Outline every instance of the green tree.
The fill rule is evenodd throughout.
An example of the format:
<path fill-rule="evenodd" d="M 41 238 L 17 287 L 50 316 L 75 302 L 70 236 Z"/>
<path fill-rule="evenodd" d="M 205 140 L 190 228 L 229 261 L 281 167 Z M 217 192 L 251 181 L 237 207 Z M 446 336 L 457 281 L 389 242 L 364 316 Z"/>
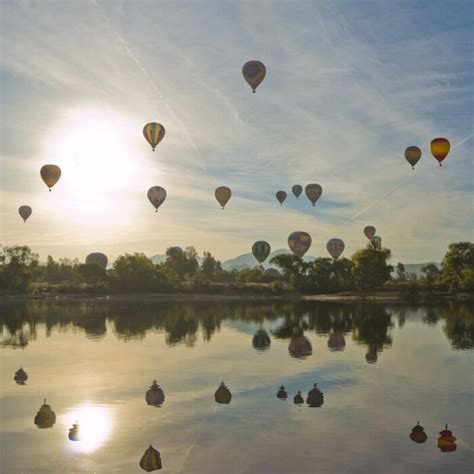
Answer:
<path fill-rule="evenodd" d="M 396 272 L 398 280 L 399 280 L 403 281 L 407 279 L 407 273 L 405 267 L 402 263 L 398 262 L 397 266 L 396 267 Z"/>
<path fill-rule="evenodd" d="M 385 248 L 377 249 L 368 248 L 357 251 L 352 257 L 353 265 L 353 269 L 352 271 L 356 285 L 361 290 L 366 291 L 381 287 L 387 281 L 391 278 L 390 274 L 394 268 L 386 262 L 391 258 L 391 251 Z"/>
<path fill-rule="evenodd" d="M 111 279 L 111 286 L 119 291 L 132 292 L 145 292 L 160 291 L 168 286 L 163 273 L 160 268 L 154 265 L 151 260 L 146 257 L 143 253 L 136 253 L 134 254 L 126 254 L 118 257 L 114 263 L 113 268 L 110 275 Z"/>
<path fill-rule="evenodd" d="M 28 246 L 6 246 L 0 256 L 0 288 L 21 291 L 25 291 L 32 280 L 34 271 L 38 264 L 38 255 L 32 252 Z"/>
<path fill-rule="evenodd" d="M 442 261 L 443 280 L 449 287 L 451 292 L 460 290 L 469 291 L 474 291 L 474 244 L 469 242 L 450 243 L 447 252 Z"/>
<path fill-rule="evenodd" d="M 435 264 L 431 263 L 426 265 L 421 268 L 421 272 L 423 273 L 424 282 L 431 293 L 433 285 L 436 282 L 439 277 L 441 273 L 439 269 Z"/>
<path fill-rule="evenodd" d="M 204 252 L 204 256 L 201 265 L 201 272 L 205 279 L 209 282 L 213 282 L 218 281 L 221 277 L 223 273 L 221 262 L 217 260 L 212 256 L 210 252 Z"/>
<path fill-rule="evenodd" d="M 192 247 L 187 247 L 185 251 L 178 247 L 169 247 L 166 252 L 167 258 L 164 265 L 175 272 L 181 278 L 195 274 L 199 268 L 199 264 L 197 258 L 197 251 Z"/>
<path fill-rule="evenodd" d="M 80 264 L 77 269 L 77 272 L 86 283 L 93 286 L 96 285 L 103 284 L 107 281 L 107 277 L 106 270 L 98 264 L 94 263 L 90 263 L 88 264 Z"/>

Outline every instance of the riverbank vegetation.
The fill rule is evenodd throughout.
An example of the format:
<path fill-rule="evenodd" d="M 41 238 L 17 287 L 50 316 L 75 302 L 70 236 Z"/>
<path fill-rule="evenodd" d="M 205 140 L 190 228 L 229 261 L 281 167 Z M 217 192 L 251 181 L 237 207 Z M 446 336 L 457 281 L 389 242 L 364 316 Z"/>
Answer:
<path fill-rule="evenodd" d="M 356 251 L 350 259 L 342 258 L 334 261 L 329 258 L 319 257 L 309 263 L 291 253 L 273 257 L 269 262 L 280 271 L 273 269 L 265 270 L 259 266 L 237 270 L 224 271 L 221 263 L 208 252 L 204 252 L 202 259 L 198 259 L 198 254 L 192 246 L 183 250 L 177 247 L 170 247 L 166 253 L 166 259 L 163 263 L 155 264 L 142 253 L 120 255 L 108 270 L 95 263 L 84 264 L 77 260 L 63 259 L 55 260 L 49 255 L 45 263 L 40 263 L 37 255 L 27 246 L 6 246 L 0 256 L 0 288 L 3 294 L 16 293 L 45 294 L 196 293 L 221 294 L 276 294 L 295 293 L 316 295 L 356 291 L 363 293 L 373 292 L 378 290 L 398 292 L 410 299 L 422 291 L 429 294 L 444 292 L 474 292 L 474 244 L 468 242 L 450 243 L 440 268 L 433 264 L 423 266 L 421 278 L 406 272 L 403 264 L 398 263 L 395 268 L 390 264 L 391 253 L 390 249 L 370 247 Z"/>

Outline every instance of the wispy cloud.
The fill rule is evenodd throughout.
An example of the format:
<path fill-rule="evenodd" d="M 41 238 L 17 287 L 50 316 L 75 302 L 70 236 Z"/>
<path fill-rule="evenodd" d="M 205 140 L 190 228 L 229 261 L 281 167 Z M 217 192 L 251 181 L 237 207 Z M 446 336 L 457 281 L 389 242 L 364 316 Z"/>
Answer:
<path fill-rule="evenodd" d="M 99 245 L 112 258 L 123 251 L 141 250 L 153 255 L 176 243 L 210 250 L 223 259 L 247 251 L 254 239 L 267 238 L 274 248 L 285 246 L 289 231 L 305 228 L 313 234 L 315 253 L 323 253 L 325 242 L 332 237 L 344 238 L 348 254 L 365 243 L 361 228 L 368 223 L 375 225 L 396 258 L 439 260 L 448 242 L 470 238 L 472 178 L 472 142 L 473 76 L 471 27 L 464 20 L 470 13 L 468 3 L 456 2 L 456 7 L 368 2 L 355 6 L 349 2 L 239 2 L 235 3 L 193 2 L 160 9 L 140 8 L 141 3 L 93 1 L 57 3 L 51 16 L 51 4 L 12 2 L 3 4 L 1 64 L 5 91 L 1 135 L 2 243 L 27 241 L 44 253 L 72 256 Z M 45 189 L 38 176 L 38 166 L 53 158 L 69 164 L 76 152 L 74 143 L 59 156 L 54 156 L 57 138 L 83 109 L 107 113 L 118 123 L 129 123 L 117 134 L 117 142 L 138 178 L 126 183 L 115 183 L 113 166 L 103 188 L 112 190 L 81 197 L 73 172 L 65 173 L 52 196 L 63 201 L 45 200 Z M 267 63 L 267 77 L 254 95 L 240 76 L 242 63 L 254 57 Z M 429 154 L 429 141 L 435 136 L 447 136 L 455 145 L 441 171 Z M 290 193 L 292 184 L 303 184 L 320 182 L 325 192 L 315 209 L 302 196 L 298 202 Z M 168 132 L 154 154 L 140 135 L 147 121 L 160 121 Z M 156 216 L 146 198 L 146 189 L 155 183 L 166 186 L 169 197 Z M 234 196 L 224 212 L 219 210 L 212 191 L 221 184 L 232 186 Z M 414 143 L 422 148 L 424 154 L 414 173 L 404 161 L 403 150 Z M 23 202 L 32 205 L 35 213 L 26 227 L 15 213 Z M 274 193 L 281 188 L 290 194 L 283 208 L 274 201 Z M 430 236 L 429 242 L 415 230 L 421 224 Z"/>

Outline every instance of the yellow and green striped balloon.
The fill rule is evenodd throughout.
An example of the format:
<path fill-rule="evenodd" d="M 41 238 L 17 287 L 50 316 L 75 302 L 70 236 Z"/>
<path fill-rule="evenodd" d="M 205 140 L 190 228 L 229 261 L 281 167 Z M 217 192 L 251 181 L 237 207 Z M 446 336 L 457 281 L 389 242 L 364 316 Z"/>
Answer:
<path fill-rule="evenodd" d="M 146 124 L 143 129 L 143 134 L 145 138 L 151 146 L 154 152 L 156 146 L 160 143 L 163 138 L 165 134 L 165 128 L 159 123 L 152 122 Z"/>

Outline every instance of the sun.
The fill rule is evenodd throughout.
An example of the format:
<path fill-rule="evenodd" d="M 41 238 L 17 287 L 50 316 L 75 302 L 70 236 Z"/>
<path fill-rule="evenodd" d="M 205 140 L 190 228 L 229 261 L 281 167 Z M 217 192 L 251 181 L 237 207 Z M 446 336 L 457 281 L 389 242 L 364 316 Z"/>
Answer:
<path fill-rule="evenodd" d="M 67 447 L 75 452 L 91 453 L 101 447 L 109 438 L 112 432 L 113 426 L 113 420 L 112 413 L 107 409 L 103 407 L 90 405 L 85 404 L 72 410 L 64 417 L 69 429 L 76 423 L 79 425 L 79 431 L 80 435 L 78 441 L 72 441 L 67 438 Z"/>
<path fill-rule="evenodd" d="M 144 153 L 148 150 L 139 125 L 136 121 L 109 109 L 89 108 L 67 110 L 59 123 L 51 131 L 46 140 L 43 164 L 49 163 L 58 165 L 62 172 L 60 180 L 51 192 L 57 195 L 55 202 L 55 211 L 71 221 L 82 222 L 87 221 L 88 225 L 108 225 L 114 222 L 126 211 L 132 211 L 132 207 L 138 204 L 137 196 L 145 195 L 150 170 Z"/>

